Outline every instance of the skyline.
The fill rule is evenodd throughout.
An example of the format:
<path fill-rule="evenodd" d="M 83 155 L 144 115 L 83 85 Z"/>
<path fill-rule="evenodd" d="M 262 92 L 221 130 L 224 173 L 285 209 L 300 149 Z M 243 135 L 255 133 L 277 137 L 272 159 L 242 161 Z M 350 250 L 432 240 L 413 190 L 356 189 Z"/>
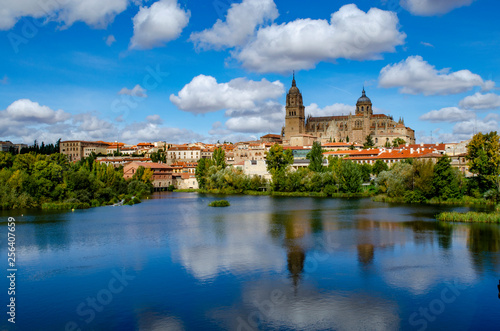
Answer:
<path fill-rule="evenodd" d="M 494 24 L 496 3 L 492 0 L 395 0 L 315 2 L 308 6 L 299 1 L 246 0 L 234 2 L 218 0 L 208 2 L 167 0 L 151 1 L 112 0 L 96 2 L 26 0 L 2 5 L 5 9 L 0 15 L 1 62 L 0 79 L 0 139 L 20 143 L 77 139 L 132 142 L 165 140 L 171 143 L 251 140 L 267 133 L 280 133 L 284 122 L 285 95 L 291 85 L 293 70 L 306 107 L 306 116 L 342 115 L 352 112 L 364 86 L 376 112 L 404 118 L 405 124 L 415 130 L 417 142 L 456 142 L 470 138 L 474 132 L 498 131 L 500 98 L 497 93 L 498 59 L 500 28 Z"/>

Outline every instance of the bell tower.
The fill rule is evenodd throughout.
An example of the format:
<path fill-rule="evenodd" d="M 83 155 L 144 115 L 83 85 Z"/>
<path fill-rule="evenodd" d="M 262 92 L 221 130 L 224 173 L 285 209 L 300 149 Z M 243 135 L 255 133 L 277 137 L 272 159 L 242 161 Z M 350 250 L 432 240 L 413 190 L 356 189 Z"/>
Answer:
<path fill-rule="evenodd" d="M 366 115 L 370 116 L 373 114 L 372 103 L 370 99 L 366 96 L 365 91 L 363 86 L 362 95 L 357 101 L 355 114 L 357 115 L 361 114 L 362 115 Z"/>
<path fill-rule="evenodd" d="M 305 133 L 305 108 L 303 104 L 302 96 L 299 90 L 296 86 L 296 83 L 294 73 L 293 74 L 292 86 L 287 94 L 286 99 L 286 112 L 285 121 L 284 140 L 290 140 L 291 136 Z"/>

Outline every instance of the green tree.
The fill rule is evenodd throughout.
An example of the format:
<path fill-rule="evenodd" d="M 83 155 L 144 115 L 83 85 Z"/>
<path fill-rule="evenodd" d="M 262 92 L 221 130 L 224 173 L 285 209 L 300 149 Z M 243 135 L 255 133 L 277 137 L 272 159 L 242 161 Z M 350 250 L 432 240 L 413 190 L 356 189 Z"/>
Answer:
<path fill-rule="evenodd" d="M 267 169 L 271 175 L 275 176 L 274 175 L 278 173 L 284 173 L 288 165 L 292 164 L 294 160 L 292 150 L 288 149 L 284 152 L 282 146 L 278 144 L 274 144 L 266 154 Z"/>
<path fill-rule="evenodd" d="M 474 135 L 467 147 L 467 154 L 466 158 L 468 161 L 469 171 L 475 174 L 475 179 L 481 192 L 484 192 L 491 189 L 495 189 L 498 192 L 500 192 L 500 148 L 499 137 L 496 131 L 494 131 L 486 134 L 478 133 Z"/>
<path fill-rule="evenodd" d="M 388 165 L 383 161 L 379 159 L 378 161 L 377 159 L 372 167 L 372 173 L 377 176 L 378 176 L 380 172 L 389 170 L 388 169 Z"/>
<path fill-rule="evenodd" d="M 307 154 L 306 158 L 310 160 L 309 166 L 309 169 L 315 172 L 322 172 L 324 169 L 323 162 L 324 158 L 323 154 L 324 150 L 322 149 L 321 144 L 320 142 L 315 141 L 313 143 L 311 151 Z"/>
<path fill-rule="evenodd" d="M 403 144 L 406 144 L 406 141 L 404 139 L 397 137 L 399 138 L 395 138 L 392 142 L 392 146 L 395 148 L 396 148 Z"/>
<path fill-rule="evenodd" d="M 365 142 L 363 146 L 366 149 L 371 148 L 375 146 L 375 144 L 372 138 L 371 134 L 370 134 L 366 136 L 366 138 Z"/>
<path fill-rule="evenodd" d="M 399 162 L 394 164 L 390 170 L 380 172 L 376 180 L 376 184 L 382 192 L 387 192 L 388 196 L 393 197 L 400 197 L 404 196 L 407 191 L 412 189 L 413 169 L 412 165 L 407 163 Z"/>
<path fill-rule="evenodd" d="M 372 167 L 371 165 L 367 163 L 364 163 L 360 165 L 360 169 L 362 174 L 362 179 L 364 183 L 370 182 L 370 175 L 372 171 Z"/>
<path fill-rule="evenodd" d="M 362 184 L 363 180 L 362 176 L 363 176 L 359 165 L 349 160 L 343 160 L 340 168 L 339 185 L 341 191 L 348 193 L 356 193 L 361 191 Z"/>
<path fill-rule="evenodd" d="M 226 167 L 225 156 L 225 151 L 220 147 L 218 147 L 214 150 L 213 155 L 213 159 L 217 167 L 224 168 Z"/>
<path fill-rule="evenodd" d="M 12 154 L 7 152 L 1 152 L 0 150 L 0 169 L 6 168 L 10 168 L 12 166 L 13 158 Z"/>
<path fill-rule="evenodd" d="M 198 183 L 200 188 L 204 189 L 206 188 L 208 171 L 212 163 L 210 159 L 201 158 L 198 162 L 195 173 Z"/>
<path fill-rule="evenodd" d="M 434 167 L 434 174 L 432 180 L 432 184 L 434 192 L 434 195 L 444 200 L 453 198 L 457 198 L 461 196 L 460 185 L 459 172 L 451 166 L 451 159 L 446 155 L 441 157 Z"/>

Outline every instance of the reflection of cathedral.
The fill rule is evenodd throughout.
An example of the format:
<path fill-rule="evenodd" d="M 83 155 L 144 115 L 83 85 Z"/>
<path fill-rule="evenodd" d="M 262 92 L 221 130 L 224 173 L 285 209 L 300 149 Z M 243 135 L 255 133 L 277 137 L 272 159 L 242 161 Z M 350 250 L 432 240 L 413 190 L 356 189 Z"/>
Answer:
<path fill-rule="evenodd" d="M 355 114 L 337 116 L 315 117 L 309 116 L 305 118 L 305 108 L 303 104 L 302 95 L 296 85 L 295 77 L 293 78 L 291 87 L 286 98 L 286 107 L 285 126 L 282 131 L 283 139 L 285 144 L 289 143 L 292 136 L 308 135 L 312 136 L 322 143 L 333 142 L 365 143 L 367 135 L 372 135 L 372 139 L 376 146 L 384 146 L 387 142 L 391 143 L 394 139 L 399 138 L 403 139 L 406 143 L 415 144 L 414 130 L 404 125 L 404 120 L 394 121 L 392 117 L 384 114 L 373 114 L 372 103 L 363 90 L 362 95 L 358 100 L 356 106 Z"/>

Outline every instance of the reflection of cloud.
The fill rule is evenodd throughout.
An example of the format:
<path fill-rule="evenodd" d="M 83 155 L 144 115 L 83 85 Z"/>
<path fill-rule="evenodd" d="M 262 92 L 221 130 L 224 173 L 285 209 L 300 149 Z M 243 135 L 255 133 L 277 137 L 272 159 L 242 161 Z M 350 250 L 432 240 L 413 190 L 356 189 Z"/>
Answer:
<path fill-rule="evenodd" d="M 428 293 L 436 284 L 448 281 L 450 282 L 457 281 L 461 283 L 470 283 L 475 281 L 476 279 L 469 259 L 464 259 L 461 251 L 447 256 L 445 261 L 442 255 L 436 255 L 434 250 L 425 251 L 419 250 L 418 252 L 408 253 L 403 255 L 395 256 L 391 254 L 390 258 L 379 258 L 380 264 L 384 270 L 383 274 L 388 284 L 393 287 L 402 288 L 406 289 L 416 295 L 422 295 Z M 425 264 L 421 262 L 426 260 Z"/>
<path fill-rule="evenodd" d="M 200 280 L 208 280 L 219 274 L 226 272 L 240 274 L 258 270 L 271 270 L 279 273 L 285 269 L 286 258 L 269 242 L 260 240 L 269 233 L 269 221 L 264 215 L 258 215 L 250 213 L 238 214 L 238 222 L 230 222 L 215 217 L 211 220 L 202 211 L 192 210 L 183 220 L 186 226 L 177 236 L 179 242 L 174 245 L 178 247 L 178 251 L 173 252 L 173 260 L 179 262 L 195 277 Z M 214 228 L 208 230 L 205 222 L 212 222 Z"/>
<path fill-rule="evenodd" d="M 222 310 L 212 311 L 213 318 L 225 321 L 234 325 L 226 325 L 227 329 L 240 329 L 245 330 L 245 323 L 255 329 L 275 329 L 314 330 L 320 329 L 337 330 L 396 330 L 400 327 L 399 322 L 398 307 L 396 303 L 383 298 L 362 294 L 354 294 L 347 296 L 332 291 L 328 292 L 321 291 L 305 284 L 301 287 L 299 296 L 295 296 L 288 285 L 278 282 L 271 283 L 266 281 L 254 283 L 243 290 L 243 306 Z M 256 328 L 255 322 L 260 318 L 260 328 Z M 234 316 L 241 317 L 235 320 Z M 275 299 L 273 304 L 271 298 Z"/>
<path fill-rule="evenodd" d="M 181 320 L 173 316 L 161 316 L 161 313 L 156 313 L 147 311 L 148 312 L 138 315 L 139 319 L 138 324 L 138 331 L 162 331 L 166 330 L 171 331 L 181 331 L 185 329 Z"/>

